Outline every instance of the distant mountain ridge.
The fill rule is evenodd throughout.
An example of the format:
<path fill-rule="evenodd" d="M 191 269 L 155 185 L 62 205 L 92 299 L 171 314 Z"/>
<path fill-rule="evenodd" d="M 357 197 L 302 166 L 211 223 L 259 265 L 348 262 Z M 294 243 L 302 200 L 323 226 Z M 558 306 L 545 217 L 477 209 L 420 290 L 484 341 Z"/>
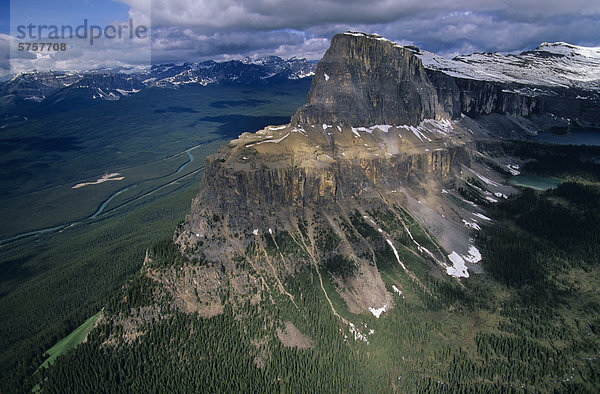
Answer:
<path fill-rule="evenodd" d="M 504 83 L 512 83 L 542 87 L 563 88 L 577 88 L 600 92 L 600 47 L 588 47 L 578 46 L 562 42 L 552 43 L 544 42 L 535 49 L 517 54 L 502 54 L 490 52 L 456 56 L 452 59 L 448 59 L 427 51 L 423 51 L 415 48 L 416 55 L 421 58 L 425 68 L 440 71 L 454 77 Z M 538 95 L 539 91 L 529 91 L 529 95 Z M 528 92 L 519 92 L 525 94 Z"/>
<path fill-rule="evenodd" d="M 293 58 L 286 60 L 276 56 L 255 59 L 247 58 L 222 62 L 208 61 L 194 63 L 153 65 L 150 69 L 139 71 L 116 69 L 81 71 L 36 71 L 20 73 L 0 84 L 0 99 L 4 102 L 13 102 L 26 101 L 41 102 L 55 95 L 59 98 L 72 93 L 83 93 L 83 97 L 91 99 L 116 100 L 149 87 L 174 88 L 184 85 L 196 84 L 204 86 L 221 82 L 250 83 L 275 79 L 298 79 L 313 76 L 316 64 L 305 59 Z"/>
<path fill-rule="evenodd" d="M 175 88 L 179 86 L 196 84 L 204 86 L 222 82 L 247 83 L 268 80 L 272 78 L 297 79 L 314 76 L 317 63 L 295 57 L 285 60 L 274 55 L 255 59 L 247 57 L 242 59 L 220 62 L 211 60 L 199 62 L 178 64 L 159 64 L 145 70 L 136 71 L 122 68 L 81 71 L 36 71 L 19 73 L 8 80 L 0 83 L 0 100 L 5 103 L 24 101 L 42 102 L 56 93 L 59 98 L 74 92 L 91 99 L 116 100 L 149 87 Z M 521 96 L 556 95 L 555 89 L 577 88 L 581 99 L 599 99 L 600 85 L 600 47 L 584 47 L 562 42 L 550 43 L 544 42 L 535 49 L 515 54 L 503 54 L 490 52 L 461 55 L 450 59 L 410 45 L 405 47 L 392 42 L 395 47 L 414 53 L 422 62 L 423 68 L 430 73 L 436 71 L 455 78 L 504 84 L 505 92 L 514 92 Z M 390 41 L 380 36 L 348 31 L 346 35 L 362 36 L 381 41 Z"/>

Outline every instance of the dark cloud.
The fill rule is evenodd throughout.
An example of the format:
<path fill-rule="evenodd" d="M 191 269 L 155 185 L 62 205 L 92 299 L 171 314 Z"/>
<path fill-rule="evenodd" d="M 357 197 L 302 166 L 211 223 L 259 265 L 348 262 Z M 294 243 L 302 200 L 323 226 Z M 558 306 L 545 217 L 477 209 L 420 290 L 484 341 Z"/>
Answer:
<path fill-rule="evenodd" d="M 563 41 L 578 44 L 596 46 L 600 43 L 600 25 L 597 18 L 581 17 L 575 19 L 556 17 L 544 22 L 530 22 L 523 20 L 510 20 L 493 13 L 453 12 L 445 14 L 433 16 L 425 22 L 420 19 L 409 19 L 386 24 L 370 26 L 366 25 L 356 26 L 361 29 L 375 31 L 393 40 L 404 42 L 408 41 L 428 50 L 442 54 L 448 54 L 467 53 L 477 51 L 500 51 L 504 52 L 535 48 L 542 42 Z"/>
<path fill-rule="evenodd" d="M 597 17 L 600 12 L 600 2 L 587 0 L 511 0 L 507 1 L 487 0 L 442 0 L 434 1 L 412 0 L 388 0 L 367 2 L 360 0 L 251 0 L 152 0 L 152 20 L 158 26 L 193 26 L 206 32 L 217 30 L 261 31 L 288 28 L 303 30 L 314 26 L 340 23 L 347 24 L 379 24 L 420 17 L 427 19 L 457 11 L 470 11 L 474 13 L 494 13 L 503 19 L 532 22 L 564 16 L 575 18 L 583 16 Z M 146 0 L 121 0 L 136 8 Z"/>
<path fill-rule="evenodd" d="M 420 0 L 390 0 L 367 2 L 360 0 L 302 0 L 291 2 L 287 0 L 152 0 L 152 23 L 155 30 L 155 45 L 153 49 L 156 59 L 229 58 L 238 56 L 275 54 L 319 58 L 327 47 L 326 41 L 336 33 L 350 29 L 378 33 L 401 43 L 413 43 L 426 49 L 444 54 L 452 54 L 479 51 L 512 51 L 533 48 L 545 41 L 567 41 L 575 44 L 600 45 L 600 2 L 585 0 L 512 0 L 500 2 L 496 0 L 442 0 L 433 2 Z M 121 0 L 135 9 L 146 0 Z"/>
<path fill-rule="evenodd" d="M 600 46 L 600 1 L 596 0 L 441 0 L 435 1 L 413 0 L 388 0 L 367 2 L 361 0 L 193 0 L 117 0 L 130 6 L 129 16 L 138 23 L 152 27 L 152 62 L 179 62 L 209 59 L 222 60 L 247 56 L 279 55 L 285 58 L 295 56 L 319 59 L 326 50 L 333 35 L 346 30 L 355 30 L 379 34 L 402 44 L 414 44 L 422 48 L 445 55 L 463 54 L 478 51 L 516 51 L 535 48 L 542 42 L 564 41 L 579 45 Z M 136 49 L 132 46 L 109 43 L 105 46 L 98 45 L 93 51 L 82 52 L 79 58 L 75 58 L 76 51 L 70 51 L 71 59 L 63 59 L 57 68 L 76 67 L 75 65 L 108 64 L 110 59 L 125 64 L 130 57 L 145 58 L 147 47 Z M 49 58 L 36 60 L 50 66 L 55 59 Z"/>
<path fill-rule="evenodd" d="M 187 59 L 220 58 L 227 58 L 232 56 L 265 54 L 266 53 L 275 53 L 283 47 L 298 48 L 305 44 L 304 34 L 289 30 L 258 32 L 218 32 L 211 34 L 202 34 L 192 28 L 154 28 L 153 33 L 153 62 L 160 62 L 179 61 Z"/>

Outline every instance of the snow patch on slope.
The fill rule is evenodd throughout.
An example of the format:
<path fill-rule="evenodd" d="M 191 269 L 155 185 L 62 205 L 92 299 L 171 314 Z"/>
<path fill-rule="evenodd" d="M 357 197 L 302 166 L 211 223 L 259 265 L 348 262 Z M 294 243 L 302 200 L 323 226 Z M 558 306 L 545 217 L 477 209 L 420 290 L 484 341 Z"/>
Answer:
<path fill-rule="evenodd" d="M 399 257 L 399 255 L 391 240 L 390 239 L 386 239 L 387 242 L 390 246 L 391 247 L 398 262 L 406 272 L 407 269 L 401 261 Z"/>
<path fill-rule="evenodd" d="M 447 268 L 447 274 L 454 277 L 459 278 L 463 277 L 468 279 L 469 275 L 468 270 L 466 266 L 465 260 L 457 253 L 453 251 L 448 257 L 453 264 L 453 266 Z"/>
<path fill-rule="evenodd" d="M 471 245 L 469 248 L 468 255 L 462 255 L 462 256 L 467 262 L 474 263 L 478 263 L 482 258 L 481 254 L 477 248 L 475 246 Z"/>
<path fill-rule="evenodd" d="M 386 312 L 387 308 L 387 304 L 379 308 L 375 308 L 369 307 L 369 311 L 378 319 L 381 315 L 382 313 Z"/>

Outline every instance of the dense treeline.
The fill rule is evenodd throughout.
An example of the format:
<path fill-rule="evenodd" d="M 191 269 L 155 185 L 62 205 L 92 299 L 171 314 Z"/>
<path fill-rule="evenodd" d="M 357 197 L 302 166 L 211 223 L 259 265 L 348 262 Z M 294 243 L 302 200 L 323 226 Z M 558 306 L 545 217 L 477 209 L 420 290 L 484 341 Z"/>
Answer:
<path fill-rule="evenodd" d="M 138 272 L 144 259 L 144 245 L 150 246 L 171 232 L 189 208 L 189 201 L 195 192 L 195 187 L 189 187 L 187 191 L 132 212 L 88 226 L 79 226 L 71 230 L 41 238 L 34 243 L 28 241 L 4 248 L 0 251 L 2 269 L 9 264 L 22 264 L 10 279 L 4 276 L 0 286 L 0 316 L 0 332 L 0 392 L 20 392 L 25 387 L 31 387 L 31 376 L 45 358 L 43 353 L 103 307 L 128 279 Z"/>
<path fill-rule="evenodd" d="M 502 220 L 489 228 L 480 236 L 480 241 L 486 252 L 485 267 L 494 277 L 509 285 L 516 286 L 544 282 L 548 273 L 576 267 L 592 267 L 600 262 L 600 193 L 597 188 L 574 183 L 563 183 L 557 188 L 538 195 L 530 189 L 523 190 L 519 196 L 508 201 L 500 203 L 496 208 L 496 216 Z"/>
<path fill-rule="evenodd" d="M 186 260 L 176 244 L 170 238 L 166 238 L 156 243 L 150 249 L 148 254 L 149 260 L 147 263 L 148 267 L 155 268 L 163 268 L 173 266 L 181 266 Z"/>
<path fill-rule="evenodd" d="M 172 311 L 173 317 L 145 327 L 147 333 L 129 345 L 122 342 L 107 345 L 103 343 L 116 328 L 108 327 L 97 330 L 88 342 L 59 360 L 52 369 L 43 372 L 39 379 L 48 378 L 43 387 L 47 392 L 153 392 L 157 391 L 188 392 L 299 392 L 307 391 L 332 392 L 344 391 L 363 392 L 369 387 L 382 389 L 386 386 L 376 381 L 365 372 L 359 363 L 363 356 L 355 353 L 339 333 L 338 324 L 328 311 L 328 306 L 315 290 L 311 272 L 305 272 L 308 281 L 292 281 L 288 286 L 300 289 L 303 295 L 299 303 L 304 313 L 301 318 L 282 297 L 275 305 L 268 298 L 257 307 L 248 302 L 233 309 L 229 304 L 222 315 L 207 319 Z M 303 332 L 308 334 L 314 343 L 314 349 L 296 350 L 282 346 L 275 335 L 279 319 L 290 320 Z"/>
<path fill-rule="evenodd" d="M 497 205 L 493 212 L 495 223 L 483 231 L 478 241 L 485 253 L 484 267 L 493 277 L 514 288 L 510 299 L 500 304 L 500 315 L 504 318 L 497 327 L 502 333 L 478 334 L 476 338 L 479 356 L 484 357 L 488 366 L 504 364 L 511 368 L 511 374 L 521 382 L 551 390 L 565 383 L 570 391 L 591 391 L 600 386 L 598 358 L 600 347 L 598 340 L 599 303 L 597 298 L 584 299 L 580 289 L 582 278 L 575 282 L 571 279 L 574 271 L 593 279 L 598 277 L 600 258 L 600 190 L 595 186 L 588 186 L 576 183 L 563 183 L 555 189 L 541 193 L 525 190 L 518 196 Z"/>
<path fill-rule="evenodd" d="M 596 182 L 600 181 L 600 164 L 598 160 L 600 157 L 600 147 L 594 146 L 556 145 L 534 143 L 530 142 L 514 142 L 506 146 L 508 153 L 513 154 L 522 158 L 528 160 L 523 169 L 524 171 L 540 175 L 562 177 L 572 177 L 581 178 Z"/>

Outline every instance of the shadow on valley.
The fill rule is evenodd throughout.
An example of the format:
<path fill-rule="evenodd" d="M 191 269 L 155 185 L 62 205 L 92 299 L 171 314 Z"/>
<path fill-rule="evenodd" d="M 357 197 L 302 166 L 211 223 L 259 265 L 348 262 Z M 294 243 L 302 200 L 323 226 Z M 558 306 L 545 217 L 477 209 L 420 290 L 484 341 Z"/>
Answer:
<path fill-rule="evenodd" d="M 79 146 L 80 140 L 74 137 L 66 136 L 64 137 L 53 137 L 49 138 L 37 137 L 28 137 L 12 138 L 0 140 L 0 153 L 4 154 L 19 149 L 28 151 L 47 152 L 65 152 L 83 149 Z"/>
<path fill-rule="evenodd" d="M 164 109 L 158 109 L 154 110 L 154 113 L 168 113 L 166 112 L 175 113 L 194 113 L 198 112 L 194 109 L 189 107 L 175 106 L 169 106 L 168 108 Z"/>
<path fill-rule="evenodd" d="M 283 90 L 275 90 L 270 93 L 274 96 L 293 96 L 293 94 L 287 91 Z M 241 92 L 244 94 L 250 94 L 252 95 L 256 93 L 252 90 L 245 90 Z"/>
<path fill-rule="evenodd" d="M 199 121 L 204 121 L 217 123 L 221 123 L 216 132 L 220 135 L 226 138 L 235 138 L 244 132 L 249 131 L 253 132 L 259 130 L 260 130 L 269 125 L 278 125 L 290 123 L 290 117 L 286 116 L 251 116 L 235 114 L 233 115 L 226 115 L 200 118 Z"/>
<path fill-rule="evenodd" d="M 32 256 L 24 256 L 22 257 L 16 258 L 5 261 L 0 265 L 0 297 L 4 296 L 12 290 L 16 286 L 12 282 L 22 280 L 30 276 L 31 272 L 25 265 Z"/>
<path fill-rule="evenodd" d="M 225 100 L 215 101 L 210 104 L 211 107 L 221 109 L 233 107 L 252 107 L 264 104 L 270 103 L 270 101 L 268 100 L 252 99 L 248 98 L 241 100 Z"/>

